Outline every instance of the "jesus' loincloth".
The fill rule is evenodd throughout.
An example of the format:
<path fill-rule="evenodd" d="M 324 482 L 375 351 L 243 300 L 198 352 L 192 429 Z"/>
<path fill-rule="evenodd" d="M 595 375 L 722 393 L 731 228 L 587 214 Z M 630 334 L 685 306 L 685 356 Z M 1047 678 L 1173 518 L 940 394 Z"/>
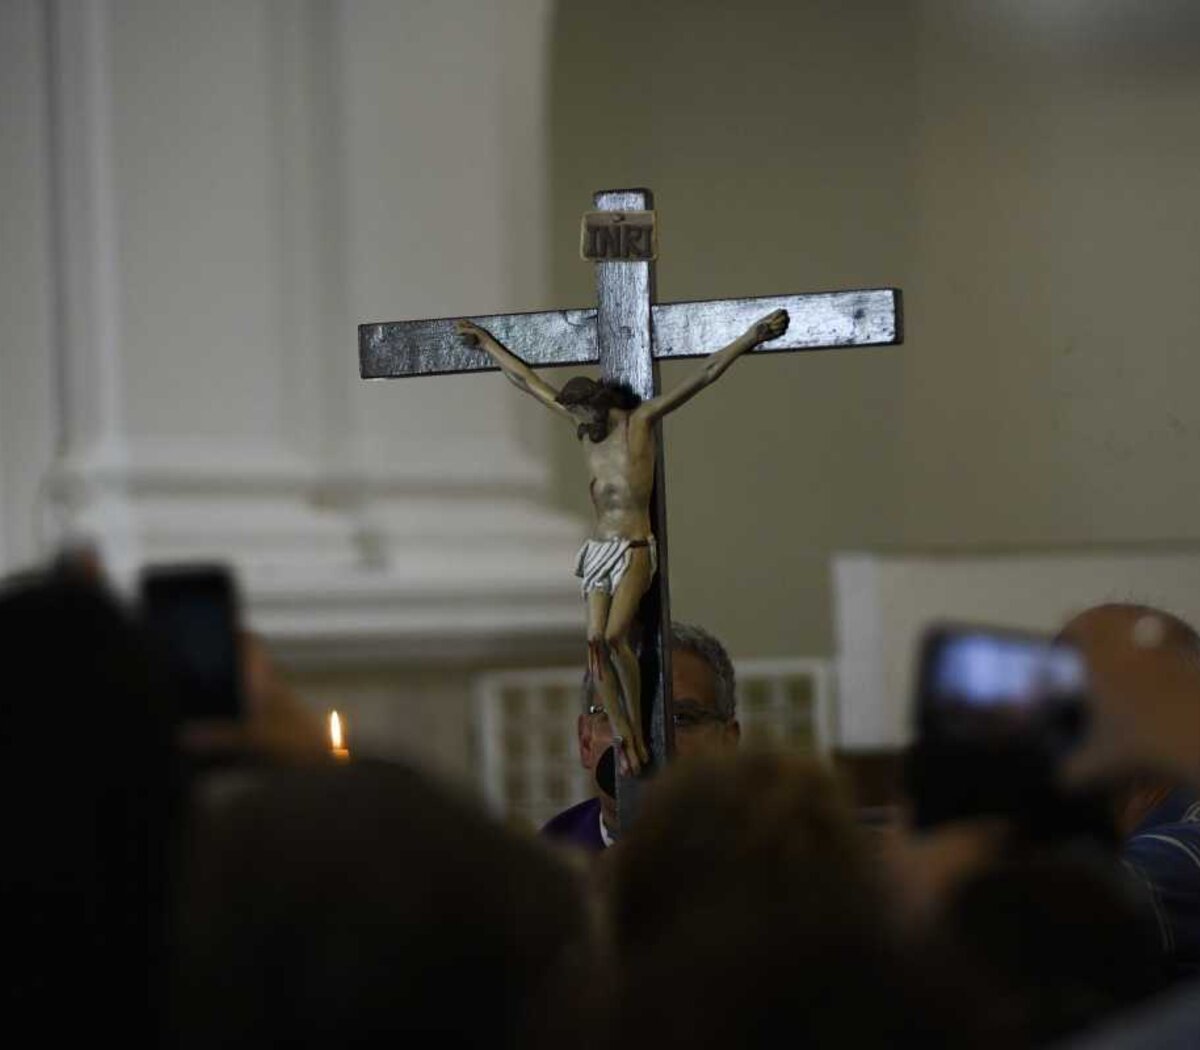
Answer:
<path fill-rule="evenodd" d="M 581 578 L 581 593 L 585 600 L 590 592 L 599 590 L 613 595 L 632 561 L 632 551 L 639 548 L 648 548 L 651 562 L 651 577 L 657 570 L 657 552 L 654 536 L 641 540 L 615 538 L 603 540 L 588 539 L 577 554 L 575 575 Z"/>

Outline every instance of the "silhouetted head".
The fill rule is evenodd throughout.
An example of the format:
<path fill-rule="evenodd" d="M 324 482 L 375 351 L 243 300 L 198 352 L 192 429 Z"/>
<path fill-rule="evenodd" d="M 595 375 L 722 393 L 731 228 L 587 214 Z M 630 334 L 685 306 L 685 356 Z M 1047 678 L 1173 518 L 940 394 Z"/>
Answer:
<path fill-rule="evenodd" d="M 722 753 L 679 762 L 650 786 L 636 822 L 613 852 L 610 891 L 618 991 L 613 1023 L 627 1045 L 705 1047 L 768 1046 L 783 1027 L 802 1045 L 877 1047 L 915 1044 L 948 1045 L 938 1034 L 943 1020 L 938 1011 L 927 1014 L 921 974 L 914 960 L 901 953 L 869 846 L 830 773 L 814 761 L 790 755 Z M 953 1007 L 958 997 L 941 978 L 933 982 Z M 973 1032 L 956 1031 L 962 1045 L 981 1046 Z"/>
<path fill-rule="evenodd" d="M 1006 855 L 966 880 L 944 904 L 944 930 L 962 968 L 979 972 L 1014 1027 L 1014 1045 L 1037 1045 L 1058 1040 L 1132 1004 L 1162 988 L 1163 967 L 1156 920 L 1120 862 L 1107 851 L 1082 847 L 1078 843 L 1043 846 Z"/>
<path fill-rule="evenodd" d="M 6 955 L 18 963 L 0 996 L 0 1005 L 34 1017 L 51 1044 L 77 1034 L 78 1017 L 100 1026 L 120 1023 L 136 1043 L 145 1041 L 165 956 L 164 908 L 173 774 L 168 698 L 139 627 L 114 596 L 81 573 L 65 572 L 28 576 L 0 585 L 0 647 L 6 675 L 0 687 L 0 778 L 6 805 L 4 882 Z"/>
<path fill-rule="evenodd" d="M 608 416 L 611 409 L 631 410 L 641 403 L 641 398 L 625 383 L 593 380 L 587 377 L 577 376 L 568 381 L 555 399 L 581 421 L 577 429 L 577 435 L 581 440 L 585 435 L 593 442 L 602 441 L 608 434 Z"/>
<path fill-rule="evenodd" d="M 589 911 L 577 876 L 539 843 L 502 827 L 470 800 L 405 767 L 359 761 L 343 767 L 263 770 L 238 780 L 236 792 L 210 793 L 197 811 L 182 896 L 178 1044 L 186 1050 L 217 1045 L 230 1048 L 425 1045 L 435 1036 L 439 1045 L 496 1049 L 573 1045 L 590 1028 L 579 1012 L 600 986 L 591 966 Z"/>

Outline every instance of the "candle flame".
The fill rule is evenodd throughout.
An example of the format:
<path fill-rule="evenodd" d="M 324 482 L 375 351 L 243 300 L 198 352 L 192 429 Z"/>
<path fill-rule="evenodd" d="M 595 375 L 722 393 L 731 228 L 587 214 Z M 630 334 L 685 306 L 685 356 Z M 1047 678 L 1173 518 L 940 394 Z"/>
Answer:
<path fill-rule="evenodd" d="M 330 738 L 332 749 L 337 750 L 343 749 L 343 735 L 340 717 L 336 711 L 332 711 L 329 718 Z"/>

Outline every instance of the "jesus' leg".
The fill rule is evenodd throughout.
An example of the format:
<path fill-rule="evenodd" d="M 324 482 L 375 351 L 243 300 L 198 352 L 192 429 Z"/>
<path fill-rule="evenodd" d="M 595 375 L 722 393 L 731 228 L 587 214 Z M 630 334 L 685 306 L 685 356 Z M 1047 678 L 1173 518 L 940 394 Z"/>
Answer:
<path fill-rule="evenodd" d="M 609 719 L 615 735 L 623 741 L 618 753 L 629 772 L 638 773 L 640 766 L 640 755 L 635 744 L 633 732 L 620 698 L 621 686 L 605 643 L 605 626 L 609 618 L 611 596 L 603 590 L 592 590 L 587 595 L 588 624 L 587 628 L 588 666 L 593 688 Z"/>
<path fill-rule="evenodd" d="M 649 763 L 649 752 L 642 732 L 640 667 L 637 656 L 629 640 L 629 634 L 641 600 L 649 586 L 653 575 L 653 569 L 649 548 L 641 547 L 630 550 L 630 563 L 615 590 L 604 631 L 604 640 L 612 663 L 616 669 L 625 703 L 625 715 L 632 727 L 634 748 L 641 763 Z"/>

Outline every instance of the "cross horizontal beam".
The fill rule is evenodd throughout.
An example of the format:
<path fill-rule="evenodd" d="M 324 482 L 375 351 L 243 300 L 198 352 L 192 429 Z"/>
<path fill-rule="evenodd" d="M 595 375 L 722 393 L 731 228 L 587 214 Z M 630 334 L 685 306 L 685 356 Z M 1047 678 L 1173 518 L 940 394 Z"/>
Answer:
<path fill-rule="evenodd" d="M 893 345 L 902 341 L 901 292 L 897 289 L 867 290 L 660 304 L 651 307 L 655 359 L 701 357 L 733 341 L 753 323 L 775 309 L 787 309 L 791 319 L 785 336 L 755 349 L 754 353 Z M 365 324 L 359 326 L 360 375 L 367 380 L 496 370 L 488 357 L 465 343 L 455 328 L 456 318 Z M 584 309 L 471 317 L 534 368 L 597 364 L 596 309 Z"/>

